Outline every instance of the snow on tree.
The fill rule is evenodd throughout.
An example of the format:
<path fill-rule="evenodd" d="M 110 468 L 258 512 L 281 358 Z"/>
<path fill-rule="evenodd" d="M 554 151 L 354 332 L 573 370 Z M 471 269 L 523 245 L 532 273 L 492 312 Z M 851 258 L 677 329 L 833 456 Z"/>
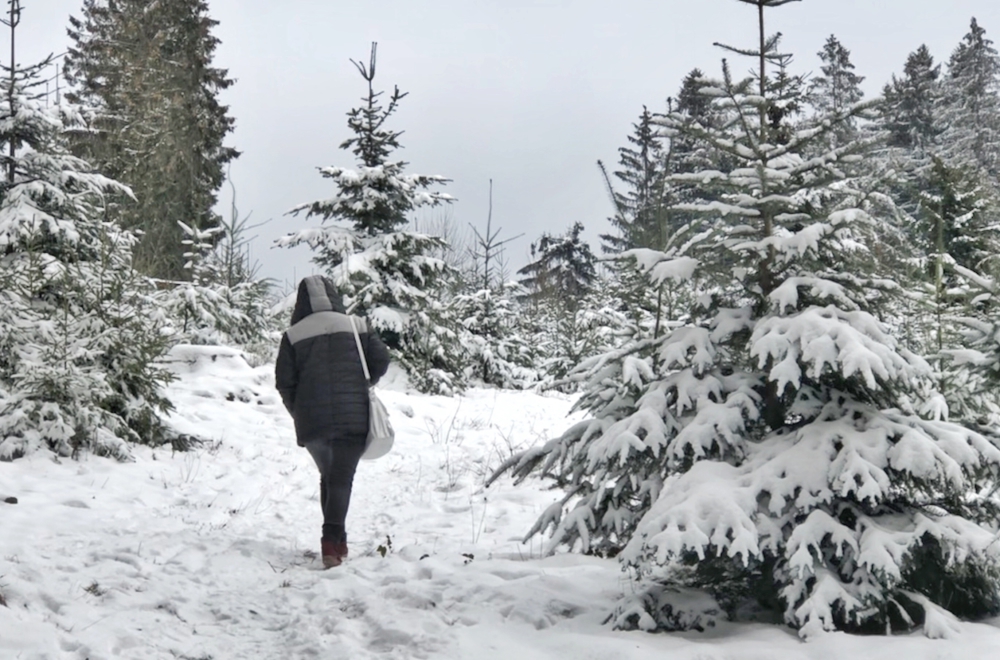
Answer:
<path fill-rule="evenodd" d="M 620 255 L 625 251 L 648 248 L 661 251 L 681 233 L 690 228 L 694 215 L 682 206 L 697 198 L 697 181 L 674 179 L 673 174 L 688 174 L 718 168 L 717 154 L 679 131 L 665 131 L 659 124 L 657 116 L 644 111 L 639 124 L 635 125 L 636 135 L 628 137 L 639 149 L 620 148 L 620 169 L 614 172 L 615 177 L 626 188 L 622 191 L 617 190 L 601 164 L 609 195 L 616 212 L 611 221 L 620 236 L 602 235 L 604 252 Z M 630 259 L 609 258 L 605 260 L 608 270 L 607 282 L 601 287 L 603 291 L 614 291 L 615 308 L 628 320 L 615 331 L 631 335 L 642 334 L 645 330 L 656 335 L 663 324 L 675 320 L 681 309 L 689 304 L 689 285 L 679 286 L 669 280 L 652 289 L 629 263 Z M 718 107 L 713 97 L 698 93 L 705 84 L 704 75 L 699 69 L 694 69 L 684 77 L 676 101 L 668 98 L 668 108 L 674 116 L 705 126 L 714 126 L 723 119 L 724 111 Z"/>
<path fill-rule="evenodd" d="M 532 318 L 526 314 L 522 300 L 526 293 L 520 284 L 508 280 L 507 264 L 503 256 L 505 246 L 520 236 L 501 239 L 502 228 L 493 228 L 493 183 L 491 179 L 487 221 L 484 234 L 472 226 L 473 240 L 465 252 L 469 260 L 451 283 L 453 290 L 446 312 L 448 323 L 457 330 L 462 356 L 464 380 L 509 389 L 522 389 L 534 385 L 538 379 L 537 359 L 540 351 L 533 339 Z"/>
<path fill-rule="evenodd" d="M 795 123 L 794 109 L 803 103 L 802 84 L 791 77 L 777 37 L 763 38 L 765 11 L 789 0 L 739 0 L 757 8 L 762 38 L 754 49 L 729 49 L 755 58 L 758 67 L 750 79 L 734 80 L 725 62 L 722 79 L 701 88 L 729 108 L 728 121 L 706 128 L 669 114 L 663 121 L 667 129 L 686 133 L 724 155 L 729 168 L 672 177 L 702 182 L 706 196 L 684 208 L 702 213 L 704 231 L 665 250 L 632 254 L 654 287 L 664 280 L 688 281 L 700 273 L 704 293 L 686 323 L 582 362 L 575 375 L 587 380 L 579 405 L 591 415 L 555 439 L 512 458 L 493 477 L 509 470 L 520 481 L 533 474 L 553 480 L 567 495 L 542 514 L 528 535 L 551 532 L 550 550 L 562 546 L 617 558 L 642 581 L 611 616 L 615 626 L 651 630 L 702 627 L 722 611 L 732 615 L 749 602 L 777 611 L 805 637 L 827 630 L 888 630 L 909 628 L 922 621 L 926 635 L 949 634 L 942 620 L 1000 612 L 996 501 L 989 496 L 1000 477 L 1000 444 L 992 433 L 945 421 L 928 363 L 901 347 L 878 317 L 879 309 L 900 290 L 890 273 L 882 272 L 874 249 L 884 218 L 876 201 L 857 185 L 856 167 L 872 142 L 861 140 L 805 157 L 843 122 L 870 114 L 873 104 L 857 104 L 820 122 Z"/>
<path fill-rule="evenodd" d="M 931 169 L 923 175 L 914 244 L 923 251 L 923 278 L 919 280 L 924 294 L 918 318 L 913 321 L 923 334 L 921 340 L 912 344 L 930 358 L 936 370 L 937 388 L 947 402 L 950 416 L 965 419 L 982 406 L 970 402 L 978 397 L 970 380 L 971 374 L 963 363 L 948 358 L 965 341 L 955 326 L 954 317 L 962 313 L 963 299 L 967 296 L 962 277 L 954 270 L 971 268 L 978 272 L 987 272 L 1000 246 L 995 230 L 991 229 L 987 204 L 967 169 L 947 166 L 940 157 L 933 156 Z"/>
<path fill-rule="evenodd" d="M 985 34 L 984 30 L 973 17 L 968 33 L 952 54 L 948 64 L 948 73 L 943 83 L 945 93 L 941 120 L 944 127 L 941 137 L 942 156 L 950 166 L 972 168 L 994 187 L 1000 184 L 1000 55 Z"/>
<path fill-rule="evenodd" d="M 529 290 L 531 299 L 562 299 L 569 305 L 578 306 L 580 298 L 590 290 L 596 279 L 595 258 L 589 246 L 581 237 L 584 227 L 581 222 L 577 222 L 563 235 L 558 237 L 544 232 L 539 240 L 531 245 L 531 262 L 519 270 L 518 274 L 522 275 L 521 284 Z"/>
<path fill-rule="evenodd" d="M 938 70 L 924 47 L 909 57 L 904 81 L 894 80 L 894 91 L 887 90 L 888 109 L 883 118 L 889 137 L 889 150 L 872 162 L 884 161 L 884 169 L 892 175 L 885 180 L 905 213 L 903 222 L 911 250 L 909 274 L 915 302 L 904 315 L 909 348 L 931 357 L 937 371 L 938 386 L 953 414 L 963 416 L 979 406 L 969 406 L 971 375 L 962 363 L 946 359 L 948 354 L 961 349 L 962 337 L 951 320 L 959 311 L 963 292 L 953 266 L 987 274 L 997 266 L 995 256 L 1000 245 L 995 218 L 1000 200 L 992 162 L 997 152 L 995 118 L 991 118 L 1000 107 L 997 90 L 1000 59 L 974 18 L 969 32 L 952 55 L 947 76 L 938 82 Z"/>
<path fill-rule="evenodd" d="M 946 319 L 962 337 L 960 346 L 944 346 L 940 353 L 951 361 L 943 371 L 954 381 L 948 407 L 953 415 L 974 424 L 996 426 L 1000 419 L 1000 324 L 997 320 L 997 307 L 1000 288 L 995 279 L 955 264 L 954 270 L 961 283 L 955 287 L 962 294 L 963 307 L 953 306 L 949 310 L 952 315 Z"/>
<path fill-rule="evenodd" d="M 595 294 L 598 281 L 595 257 L 589 245 L 580 237 L 585 227 L 577 221 L 564 235 L 544 234 L 531 245 L 531 262 L 518 270 L 520 284 L 526 292 L 524 299 L 537 328 L 537 344 L 541 369 L 548 382 L 560 381 L 576 363 L 594 353 L 600 347 L 608 326 L 602 320 L 603 312 Z"/>
<path fill-rule="evenodd" d="M 231 221 L 221 226 L 206 230 L 199 230 L 180 223 L 180 228 L 187 237 L 182 243 L 187 248 L 185 267 L 190 273 L 189 278 L 177 282 L 159 281 L 163 289 L 157 296 L 170 321 L 170 327 L 165 330 L 174 342 L 200 344 L 237 346 L 260 349 L 263 344 L 275 345 L 273 333 L 278 330 L 278 318 L 272 314 L 268 282 L 255 277 L 245 262 L 246 257 L 232 254 L 240 239 Z"/>
<path fill-rule="evenodd" d="M 860 85 L 865 79 L 854 72 L 855 67 L 850 58 L 850 51 L 843 46 L 835 35 L 830 35 L 818 55 L 823 64 L 821 68 L 822 75 L 812 78 L 809 89 L 811 98 L 818 111 L 826 113 L 844 113 L 864 98 Z M 854 121 L 844 122 L 851 126 Z"/>
<path fill-rule="evenodd" d="M 234 185 L 230 217 L 222 220 L 219 226 L 203 230 L 179 222 L 179 228 L 185 237 L 183 241 L 186 277 L 178 281 L 154 280 L 157 286 L 156 297 L 167 321 L 164 333 L 175 343 L 235 346 L 243 350 L 243 357 L 253 365 L 273 362 L 282 329 L 287 323 L 287 318 L 279 318 L 271 280 L 258 277 L 259 265 L 251 257 L 247 232 L 256 226 L 249 225 L 249 215 L 241 218 L 236 203 L 236 191 Z"/>
<path fill-rule="evenodd" d="M 998 271 L 997 255 L 1000 249 L 997 221 L 1000 206 L 1000 56 L 974 17 L 969 30 L 950 58 L 941 115 L 944 128 L 931 171 L 920 183 L 921 212 L 932 221 L 936 243 L 932 256 L 934 268 L 937 354 L 942 389 L 953 415 L 976 422 L 996 416 L 996 382 L 980 351 L 989 340 L 983 333 L 992 324 L 994 286 L 992 281 Z"/>
<path fill-rule="evenodd" d="M 464 380 L 507 389 L 523 389 L 534 385 L 539 377 L 537 363 L 540 351 L 531 338 L 529 320 L 523 309 L 523 303 L 518 299 L 524 295 L 523 288 L 514 281 L 487 288 L 466 289 L 456 294 L 448 308 L 448 315 L 458 327 L 464 366 Z"/>
<path fill-rule="evenodd" d="M 443 260 L 432 255 L 441 248 L 441 238 L 405 229 L 410 211 L 453 201 L 452 197 L 431 188 L 449 181 L 440 176 L 405 173 L 406 162 L 389 158 L 399 146 L 399 133 L 384 126 L 406 95 L 395 88 L 386 107 L 380 101 L 382 93 L 374 90 L 376 47 L 373 43 L 369 66 L 353 62 L 369 86 L 362 105 L 348 112 L 348 127 L 354 135 L 339 146 L 352 151 L 359 160 L 357 168 L 320 167 L 322 177 L 332 180 L 337 192 L 333 197 L 298 206 L 292 212 L 321 218 L 323 225 L 291 234 L 277 241 L 280 246 L 309 245 L 316 253 L 313 260 L 331 277 L 351 308 L 366 315 L 420 390 L 448 393 L 461 384 L 454 379 L 461 372 L 455 348 L 456 332 L 442 323 L 446 308 L 438 294 L 449 269 Z"/>
<path fill-rule="evenodd" d="M 3 153 L 0 186 L 0 460 L 9 460 L 45 447 L 67 457 L 86 450 L 123 459 L 129 456 L 127 441 L 160 444 L 168 439 L 160 415 L 170 407 L 160 390 L 170 376 L 155 362 L 167 348 L 149 282 L 132 270 L 132 253 L 137 237 L 105 219 L 107 197 L 131 194 L 126 187 L 93 171 L 88 163 L 68 153 L 66 130 L 81 123 L 80 115 L 68 106 L 46 107 L 42 93 L 48 60 L 32 67 L 3 67 L 6 77 L 0 109 L 0 149 Z M 20 20 L 19 3 L 12 3 L 8 26 Z"/>

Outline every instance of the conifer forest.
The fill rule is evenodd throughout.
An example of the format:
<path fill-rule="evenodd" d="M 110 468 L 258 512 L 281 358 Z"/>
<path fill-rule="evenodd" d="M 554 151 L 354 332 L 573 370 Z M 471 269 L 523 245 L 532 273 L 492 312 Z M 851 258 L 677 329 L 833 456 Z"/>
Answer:
<path fill-rule="evenodd" d="M 488 210 L 460 207 L 452 189 L 463 172 L 432 173 L 403 147 L 423 129 L 405 110 L 423 91 L 382 72 L 396 52 L 384 37 L 346 61 L 354 85 L 336 91 L 343 104 L 323 109 L 346 138 L 310 169 L 318 198 L 302 200 L 274 222 L 290 228 L 274 244 L 253 249 L 257 219 L 237 208 L 230 166 L 258 157 L 235 140 L 240 111 L 225 96 L 240 80 L 216 60 L 221 41 L 210 0 L 73 0 L 64 53 L 26 62 L 22 32 L 37 16 L 33 0 L 5 1 L 0 54 L 0 658 L 510 657 L 519 652 L 509 628 L 486 647 L 462 626 L 524 625 L 532 640 L 565 633 L 565 644 L 522 641 L 541 657 L 585 657 L 570 635 L 600 634 L 601 657 L 865 657 L 863 639 L 885 638 L 920 657 L 1000 657 L 1000 646 L 1000 52 L 991 37 L 1000 32 L 1000 11 L 969 18 L 946 53 L 915 42 L 887 80 L 871 80 L 835 33 L 806 53 L 790 53 L 783 13 L 820 0 L 704 0 L 739 16 L 742 35 L 635 110 L 613 159 L 592 154 L 592 186 L 606 202 L 599 227 L 567 214 L 520 236 L 504 230 L 491 179 Z M 355 574 L 317 586 L 295 538 L 312 539 L 317 480 L 275 392 L 274 365 L 299 284 L 263 276 L 261 262 L 294 249 L 306 256 L 297 273 L 324 275 L 388 347 L 393 366 L 381 385 L 397 435 L 397 448 L 373 481 L 399 501 L 357 489 Z M 169 622 L 103 618 L 143 607 L 121 571 L 191 570 L 169 584 L 227 568 L 190 549 L 240 528 L 251 537 L 288 498 L 302 498 L 302 521 L 284 512 L 282 537 L 260 537 L 239 556 L 271 556 L 256 579 L 275 582 L 244 603 L 237 568 L 218 591 L 161 591 L 146 609 Z M 30 503 L 62 498 L 81 516 L 108 494 L 99 483 L 138 471 L 113 508 L 75 537 L 70 519 Z M 149 508 L 192 538 L 181 555 L 156 554 L 169 528 L 141 527 Z M 511 589 L 509 580 L 556 580 L 565 565 L 596 586 Z M 398 631 L 377 617 L 375 576 L 381 570 L 407 595 L 385 590 Z M 764 644 L 751 656 L 725 644 L 755 636 L 786 634 L 806 651 Z M 83 542 L 96 544 L 72 563 L 83 577 L 58 577 L 60 552 Z M 157 533 L 141 569 L 120 553 Z M 712 24 L 685 25 L 691 39 L 714 43 Z M 461 541 L 436 540 L 460 509 Z M 85 573 L 115 552 L 120 572 Z M 280 471 L 305 478 L 302 494 L 276 474 Z M 216 520 L 220 496 L 235 522 Z M 137 631 L 177 626 L 154 640 Z M 180 480 L 156 476 L 166 460 Z M 217 547 L 238 555 L 238 536 Z M 207 496 L 214 462 L 220 487 Z"/>

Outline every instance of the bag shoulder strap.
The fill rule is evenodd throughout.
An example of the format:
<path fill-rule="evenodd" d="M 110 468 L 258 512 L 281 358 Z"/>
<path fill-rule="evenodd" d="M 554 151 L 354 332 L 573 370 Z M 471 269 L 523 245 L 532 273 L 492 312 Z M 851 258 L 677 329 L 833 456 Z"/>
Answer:
<path fill-rule="evenodd" d="M 363 350 L 358 331 L 355 316 L 349 316 L 358 351 L 361 361 L 366 381 L 370 383 L 371 378 L 365 355 Z"/>

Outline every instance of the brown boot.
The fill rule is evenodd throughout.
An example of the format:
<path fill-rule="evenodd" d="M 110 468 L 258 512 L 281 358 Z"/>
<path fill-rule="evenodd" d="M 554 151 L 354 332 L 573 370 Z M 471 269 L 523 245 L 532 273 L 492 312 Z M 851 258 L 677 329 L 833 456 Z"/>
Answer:
<path fill-rule="evenodd" d="M 340 543 L 332 541 L 321 540 L 321 552 L 323 565 L 326 569 L 338 566 L 342 563 L 342 559 L 346 557 L 346 543 Z M 340 545 L 343 545 L 343 555 L 340 554 Z"/>

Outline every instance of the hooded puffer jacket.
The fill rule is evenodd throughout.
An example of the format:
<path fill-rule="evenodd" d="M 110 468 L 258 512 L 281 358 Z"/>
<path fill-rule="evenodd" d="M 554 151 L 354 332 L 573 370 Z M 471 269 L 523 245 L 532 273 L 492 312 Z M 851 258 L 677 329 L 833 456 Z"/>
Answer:
<path fill-rule="evenodd" d="M 321 276 L 309 276 L 300 281 L 291 326 L 283 335 L 276 364 L 276 385 L 285 406 L 293 416 L 299 446 L 319 440 L 363 443 L 367 437 L 369 408 L 368 389 L 349 316 L 345 312 L 342 300 L 331 281 Z M 354 317 L 373 383 L 386 373 L 389 362 L 388 350 L 376 334 L 369 331 L 365 319 Z"/>

